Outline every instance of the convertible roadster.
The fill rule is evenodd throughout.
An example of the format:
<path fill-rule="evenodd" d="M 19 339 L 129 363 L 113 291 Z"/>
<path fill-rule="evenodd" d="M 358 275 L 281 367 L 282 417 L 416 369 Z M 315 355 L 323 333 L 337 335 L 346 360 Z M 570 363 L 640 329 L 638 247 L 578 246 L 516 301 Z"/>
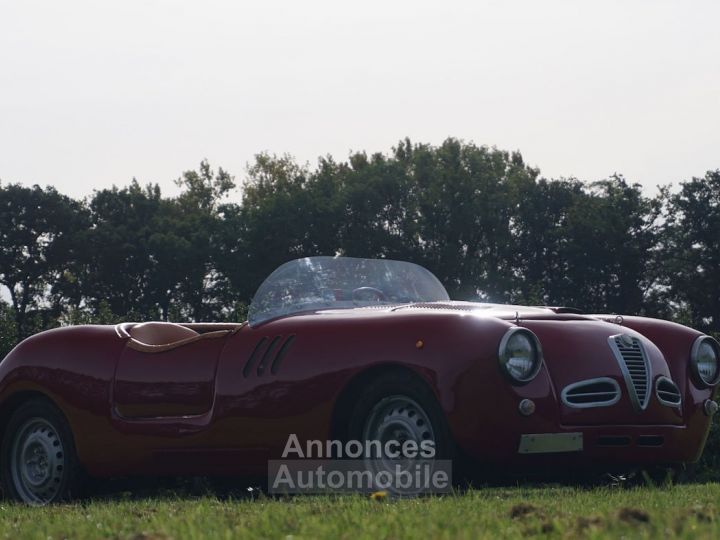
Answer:
<path fill-rule="evenodd" d="M 5 496 L 36 505 L 58 501 L 77 495 L 82 478 L 137 475 L 266 476 L 268 460 L 280 458 L 291 434 L 299 440 L 431 441 L 438 458 L 480 464 L 502 471 L 548 468 L 630 467 L 690 463 L 700 457 L 716 407 L 713 394 L 720 377 L 720 346 L 713 338 L 678 324 L 643 317 L 582 314 L 570 308 L 517 306 L 451 301 L 438 279 L 422 267 L 404 262 L 315 256 L 288 262 L 271 274 L 255 294 L 246 324 L 180 324 L 157 322 L 58 328 L 25 339 L 0 364 L 0 475 Z"/>

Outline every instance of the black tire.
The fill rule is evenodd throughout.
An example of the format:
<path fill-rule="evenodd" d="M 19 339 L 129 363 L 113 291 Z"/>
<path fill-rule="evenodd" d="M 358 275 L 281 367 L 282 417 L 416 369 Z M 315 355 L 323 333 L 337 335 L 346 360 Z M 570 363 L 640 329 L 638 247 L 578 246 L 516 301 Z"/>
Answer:
<path fill-rule="evenodd" d="M 11 416 L 6 428 L 0 451 L 0 479 L 5 497 L 20 502 L 33 505 L 42 505 L 68 501 L 79 496 L 79 490 L 81 483 L 81 472 L 76 453 L 73 435 L 65 417 L 59 409 L 46 399 L 38 398 L 26 402 L 19 406 Z"/>
<path fill-rule="evenodd" d="M 364 442 L 374 437 L 368 437 L 368 424 L 372 422 L 377 410 L 382 408 L 384 402 L 390 402 L 389 408 L 393 409 L 392 400 L 399 397 L 406 399 L 419 409 L 410 413 L 409 421 L 424 417 L 429 422 L 433 439 L 435 443 L 435 453 L 432 459 L 452 461 L 455 455 L 455 446 L 452 439 L 445 415 L 431 389 L 417 376 L 400 372 L 396 372 L 382 376 L 368 383 L 357 399 L 350 415 L 346 433 L 346 440 Z"/>

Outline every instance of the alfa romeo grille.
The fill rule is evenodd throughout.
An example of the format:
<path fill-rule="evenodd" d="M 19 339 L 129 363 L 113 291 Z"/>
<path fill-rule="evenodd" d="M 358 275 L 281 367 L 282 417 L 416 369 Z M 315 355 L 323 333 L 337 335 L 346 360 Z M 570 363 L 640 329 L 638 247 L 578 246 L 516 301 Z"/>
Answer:
<path fill-rule="evenodd" d="M 682 399 L 680 392 L 676 384 L 668 378 L 663 376 L 658 378 L 657 380 L 655 389 L 658 400 L 664 405 L 672 407 L 680 407 Z"/>
<path fill-rule="evenodd" d="M 613 379 L 604 377 L 602 378 L 591 379 L 571 384 L 564 388 L 561 394 L 561 399 L 566 406 L 574 408 L 583 408 L 604 407 L 613 405 L 619 401 L 621 395 L 621 391 L 617 382 Z"/>
<path fill-rule="evenodd" d="M 632 336 L 622 334 L 611 336 L 608 340 L 622 371 L 633 407 L 638 411 L 644 410 L 648 405 L 650 394 L 650 383 L 651 377 L 649 361 L 645 350 L 639 339 Z"/>

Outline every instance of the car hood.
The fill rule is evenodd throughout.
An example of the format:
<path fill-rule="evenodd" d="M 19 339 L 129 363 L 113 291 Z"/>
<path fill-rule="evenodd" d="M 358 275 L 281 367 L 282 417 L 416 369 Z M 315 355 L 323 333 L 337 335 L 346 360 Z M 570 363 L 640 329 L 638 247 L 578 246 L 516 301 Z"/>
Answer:
<path fill-rule="evenodd" d="M 546 317 L 555 318 L 557 308 L 541 307 L 535 307 L 516 305 L 475 302 L 458 301 L 444 302 L 417 303 L 402 305 L 391 308 L 392 311 L 413 310 L 429 310 L 436 311 L 440 310 L 472 312 L 479 315 L 484 315 L 504 319 L 513 319 L 527 317 L 531 318 Z"/>
<path fill-rule="evenodd" d="M 654 390 L 658 377 L 673 379 L 663 352 L 647 337 L 625 326 L 593 319 L 561 322 L 550 320 L 523 320 L 519 324 L 533 331 L 541 343 L 545 364 L 559 399 L 563 391 L 575 384 L 603 378 L 610 378 L 617 382 L 621 392 L 619 403 L 609 407 L 585 408 L 568 407 L 560 400 L 562 422 L 569 424 L 601 424 L 610 421 L 617 424 L 680 424 L 682 420 L 682 409 L 663 406 L 657 400 Z M 640 409 L 634 406 L 630 398 L 632 383 L 625 378 L 622 366 L 628 367 L 621 355 L 617 356 L 610 344 L 617 338 L 638 342 L 647 358 L 647 368 L 649 380 L 646 390 L 650 395 L 646 406 Z M 682 388 L 682 381 L 675 381 L 678 388 Z"/>
<path fill-rule="evenodd" d="M 325 314 L 339 314 L 377 312 L 394 312 L 423 311 L 435 313 L 442 312 L 469 312 L 479 316 L 493 317 L 506 320 L 513 320 L 526 318 L 533 319 L 578 320 L 595 320 L 591 317 L 577 314 L 574 310 L 567 308 L 535 307 L 505 304 L 459 301 L 449 301 L 445 302 L 432 302 L 386 305 L 385 304 L 360 307 L 353 309 L 335 309 L 319 310 L 318 313 Z"/>
<path fill-rule="evenodd" d="M 558 401 L 562 422 L 567 425 L 630 424 L 652 424 L 677 425 L 682 423 L 682 409 L 662 406 L 654 394 L 654 387 L 659 377 L 672 378 L 667 361 L 659 347 L 646 336 L 624 325 L 622 317 L 587 315 L 569 312 L 564 308 L 555 308 L 452 301 L 448 302 L 415 303 L 390 306 L 385 305 L 344 310 L 346 315 L 387 314 L 393 312 L 399 314 L 419 313 L 446 314 L 462 312 L 480 318 L 494 318 L 504 320 L 509 324 L 529 328 L 538 338 L 543 352 L 545 366 Z M 617 357 L 610 343 L 616 335 L 639 341 L 647 357 L 650 381 L 647 390 L 651 395 L 646 406 L 639 411 L 630 398 L 629 382 L 625 378 L 622 365 L 623 359 Z M 563 390 L 578 383 L 608 378 L 617 382 L 621 397 L 613 406 L 589 408 L 575 408 L 567 406 L 560 400 Z M 683 390 L 683 381 L 675 381 L 679 388 Z"/>

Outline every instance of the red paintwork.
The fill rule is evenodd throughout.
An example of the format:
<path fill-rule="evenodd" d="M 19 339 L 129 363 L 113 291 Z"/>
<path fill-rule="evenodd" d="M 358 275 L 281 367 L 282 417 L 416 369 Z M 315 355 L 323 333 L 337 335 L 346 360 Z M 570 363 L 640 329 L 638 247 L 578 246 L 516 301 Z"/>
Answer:
<path fill-rule="evenodd" d="M 134 474 L 265 474 L 267 458 L 279 456 L 290 432 L 302 440 L 331 438 L 333 413 L 338 399 L 354 378 L 372 369 L 403 366 L 421 376 L 433 390 L 447 418 L 453 438 L 464 454 L 481 463 L 520 466 L 677 463 L 695 461 L 702 452 L 710 422 L 701 407 L 714 391 L 697 387 L 689 376 L 687 367 L 692 343 L 701 333 L 674 323 L 627 316 L 619 326 L 613 316 L 588 316 L 555 313 L 551 310 L 474 306 L 462 304 L 453 309 L 406 307 L 399 309 L 360 309 L 297 315 L 268 322 L 256 328 L 245 326 L 223 338 L 203 340 L 162 353 L 150 354 L 128 348 L 128 337 L 113 326 L 82 326 L 47 331 L 25 340 L 0 363 L 0 415 L 29 392 L 41 393 L 55 402 L 65 414 L 74 432 L 79 459 L 91 475 L 102 476 Z M 620 333 L 642 336 L 651 359 L 654 377 L 669 374 L 683 392 L 682 412 L 660 405 L 653 396 L 647 410 L 636 414 L 628 401 L 625 383 L 607 342 L 608 336 Z M 540 338 L 546 363 L 535 380 L 524 386 L 513 386 L 498 368 L 497 349 L 502 335 L 515 324 L 529 328 Z M 560 404 L 559 393 L 566 384 L 598 376 L 617 378 L 624 395 L 612 408 L 568 409 Z M 574 454 L 518 455 L 521 433 L 583 432 L 586 449 Z M 264 362 L 262 374 L 256 372 L 263 355 L 258 355 L 247 377 L 242 370 L 260 338 L 282 336 Z M 633 443 L 625 448 L 602 448 L 594 445 L 598 436 L 631 436 Z M 275 375 L 269 363 L 286 337 L 295 336 Z M 639 447 L 634 443 L 640 435 L 663 435 L 666 443 L 660 448 Z M 536 413 L 525 418 L 516 411 L 522 398 L 535 400 Z"/>

